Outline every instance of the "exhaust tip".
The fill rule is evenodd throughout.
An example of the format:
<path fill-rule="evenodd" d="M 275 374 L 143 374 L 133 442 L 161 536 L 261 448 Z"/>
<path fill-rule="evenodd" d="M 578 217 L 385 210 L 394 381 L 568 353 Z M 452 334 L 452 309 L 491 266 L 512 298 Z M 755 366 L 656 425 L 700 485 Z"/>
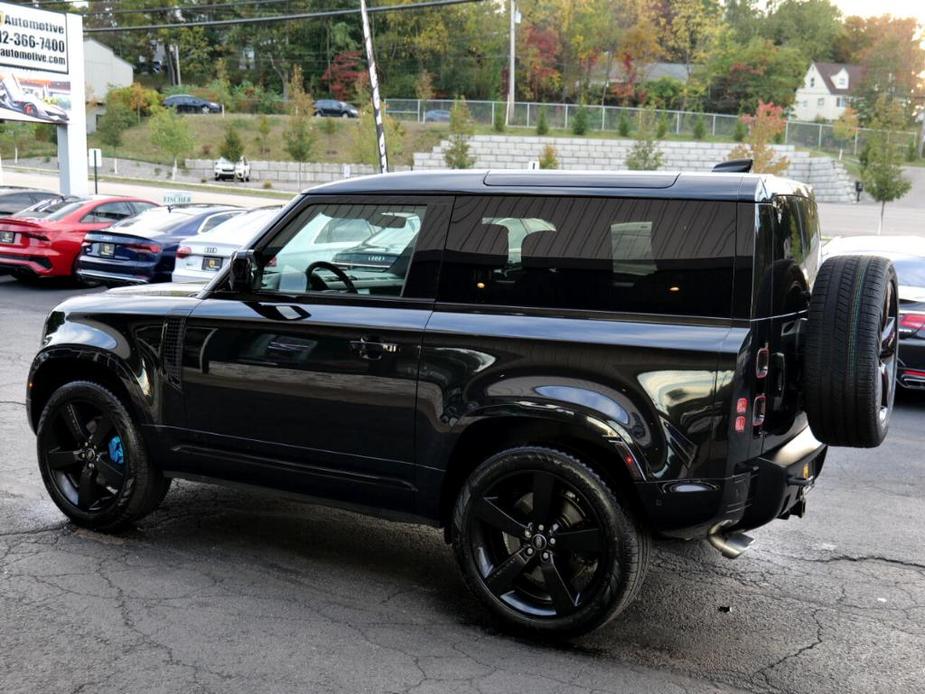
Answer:
<path fill-rule="evenodd" d="M 733 559 L 740 557 L 754 543 L 754 538 L 740 531 L 722 532 L 723 523 L 711 528 L 707 538 L 709 543 L 726 558 Z"/>

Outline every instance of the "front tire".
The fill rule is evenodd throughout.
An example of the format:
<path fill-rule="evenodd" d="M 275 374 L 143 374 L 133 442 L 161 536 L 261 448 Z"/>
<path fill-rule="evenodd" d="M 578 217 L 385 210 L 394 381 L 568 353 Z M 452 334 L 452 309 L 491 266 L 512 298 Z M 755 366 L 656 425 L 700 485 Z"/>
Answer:
<path fill-rule="evenodd" d="M 621 505 L 609 487 L 593 469 L 569 454 L 543 447 L 519 447 L 498 453 L 481 464 L 466 482 L 458 498 L 453 515 L 453 546 L 468 587 L 504 625 L 527 634 L 568 637 L 580 635 L 599 627 L 621 612 L 634 598 L 644 579 L 651 547 L 651 537 Z"/>
<path fill-rule="evenodd" d="M 37 446 L 40 472 L 47 491 L 60 510 L 77 525 L 100 531 L 116 531 L 138 520 L 155 509 L 166 494 L 170 481 L 149 461 L 139 429 L 123 403 L 113 393 L 95 382 L 77 381 L 62 386 L 52 394 L 41 415 L 37 429 Z"/>

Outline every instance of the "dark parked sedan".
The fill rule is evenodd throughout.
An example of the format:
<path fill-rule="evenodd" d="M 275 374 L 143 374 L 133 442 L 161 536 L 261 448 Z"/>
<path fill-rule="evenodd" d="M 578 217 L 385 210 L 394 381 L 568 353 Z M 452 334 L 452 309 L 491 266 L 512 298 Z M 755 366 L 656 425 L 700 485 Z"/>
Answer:
<path fill-rule="evenodd" d="M 823 253 L 826 258 L 838 255 L 876 255 L 886 257 L 892 261 L 897 274 L 899 301 L 899 337 L 900 341 L 899 360 L 896 379 L 902 388 L 920 390 L 925 389 L 925 239 L 919 237 L 901 236 L 860 236 L 858 237 L 836 238 L 824 247 Z"/>
<path fill-rule="evenodd" d="M 245 210 L 225 206 L 203 205 L 185 205 L 153 209 L 117 224 L 101 232 L 88 234 L 84 240 L 81 254 L 77 263 L 77 274 L 82 280 L 99 282 L 108 285 L 139 284 L 170 281 L 175 265 L 177 248 L 181 239 L 207 231 Z"/>
<path fill-rule="evenodd" d="M 12 186 L 4 186 L 0 188 L 0 215 L 5 216 L 14 214 L 37 203 L 47 200 L 60 197 L 59 194 L 48 191 Z"/>
<path fill-rule="evenodd" d="M 174 95 L 167 97 L 164 101 L 164 105 L 170 108 L 174 108 L 178 113 L 222 113 L 222 108 L 221 104 L 190 95 Z"/>
<path fill-rule="evenodd" d="M 449 122 L 451 116 L 450 111 L 443 109 L 427 110 L 423 116 L 423 122 Z"/>
<path fill-rule="evenodd" d="M 321 99 L 315 102 L 314 116 L 350 118 L 357 118 L 359 114 L 357 107 L 345 102 L 331 99 Z"/>

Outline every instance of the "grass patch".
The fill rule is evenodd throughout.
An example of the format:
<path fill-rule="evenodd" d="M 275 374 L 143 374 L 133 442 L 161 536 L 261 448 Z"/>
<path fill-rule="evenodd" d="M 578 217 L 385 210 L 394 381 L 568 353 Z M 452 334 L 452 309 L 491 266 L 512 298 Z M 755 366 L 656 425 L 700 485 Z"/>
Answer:
<path fill-rule="evenodd" d="M 258 144 L 258 116 L 248 114 L 222 115 L 216 114 L 184 115 L 191 128 L 196 147 L 189 158 L 216 159 L 229 124 L 237 129 L 244 143 L 245 155 L 254 160 L 291 161 L 286 151 L 284 134 L 289 117 L 282 115 L 267 116 L 271 126 L 266 149 L 261 150 Z M 327 163 L 356 163 L 353 144 L 358 134 L 358 122 L 351 119 L 329 119 L 333 122 L 322 129 L 318 118 L 313 161 Z M 150 134 L 147 121 L 123 132 L 123 144 L 115 154 L 120 158 L 170 165 L 170 161 L 150 142 Z M 436 127 L 413 123 L 403 123 L 402 155 L 392 164 L 410 165 L 415 151 L 430 151 L 447 133 L 446 127 Z M 103 147 L 96 133 L 89 136 L 89 146 L 103 148 L 105 156 L 114 156 L 111 148 Z"/>

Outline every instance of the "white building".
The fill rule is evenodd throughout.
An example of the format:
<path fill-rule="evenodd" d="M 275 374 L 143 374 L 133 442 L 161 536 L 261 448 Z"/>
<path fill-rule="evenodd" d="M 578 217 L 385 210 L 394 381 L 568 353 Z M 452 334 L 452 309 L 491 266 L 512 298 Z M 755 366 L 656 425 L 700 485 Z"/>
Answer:
<path fill-rule="evenodd" d="M 121 87 L 130 86 L 134 79 L 133 68 L 131 64 L 115 55 L 112 49 L 92 39 L 84 39 L 84 55 L 87 110 L 87 132 L 95 132 L 98 117 L 105 111 L 105 98 L 110 87 Z"/>
<path fill-rule="evenodd" d="M 857 65 L 814 62 L 809 68 L 804 78 L 803 85 L 797 90 L 793 110 L 793 117 L 798 120 L 813 121 L 820 118 L 829 121 L 837 120 L 851 101 L 851 95 L 858 86 L 863 76 L 863 68 Z"/>

